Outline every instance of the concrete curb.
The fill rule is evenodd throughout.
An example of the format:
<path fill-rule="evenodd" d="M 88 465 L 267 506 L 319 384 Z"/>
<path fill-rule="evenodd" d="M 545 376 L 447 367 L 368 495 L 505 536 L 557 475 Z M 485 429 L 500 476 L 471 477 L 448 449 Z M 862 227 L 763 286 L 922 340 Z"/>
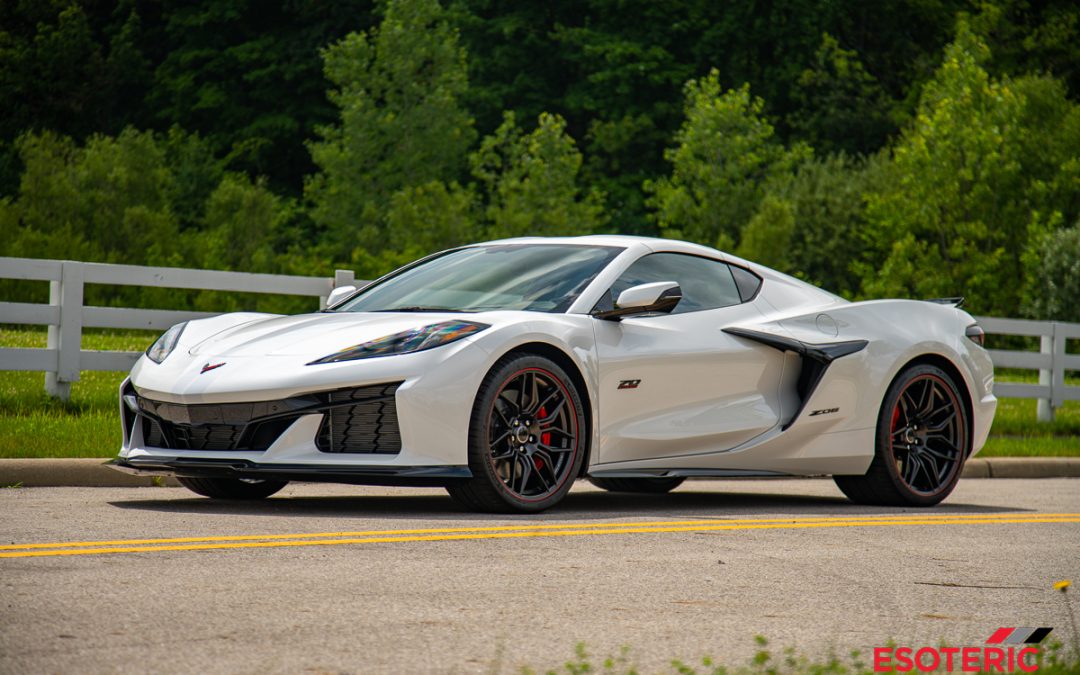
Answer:
<path fill-rule="evenodd" d="M 137 476 L 120 472 L 106 465 L 109 459 L 89 458 L 32 458 L 28 459 L 0 459 L 0 487 L 13 486 L 17 485 L 27 487 L 148 487 L 159 486 L 178 487 L 179 483 L 173 478 L 166 478 L 146 476 Z"/>
<path fill-rule="evenodd" d="M 965 464 L 963 478 L 1038 478 L 1061 477 L 1080 477 L 1080 457 L 1004 457 L 982 458 L 976 457 Z"/>
<path fill-rule="evenodd" d="M 104 465 L 109 459 L 85 458 L 35 458 L 31 459 L 0 459 L 0 487 L 18 485 L 28 487 L 145 487 L 160 486 L 175 487 L 180 485 L 174 478 L 159 478 L 126 474 Z M 1080 458 L 1046 458 L 1032 457 L 976 458 L 966 462 L 963 478 L 1033 478 L 1080 477 Z"/>

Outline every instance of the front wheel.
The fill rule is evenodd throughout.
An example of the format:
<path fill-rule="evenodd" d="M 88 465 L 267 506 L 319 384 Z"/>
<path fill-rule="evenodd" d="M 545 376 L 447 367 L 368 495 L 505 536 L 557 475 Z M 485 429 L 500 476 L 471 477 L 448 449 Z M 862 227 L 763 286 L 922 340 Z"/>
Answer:
<path fill-rule="evenodd" d="M 835 476 L 834 480 L 843 493 L 854 502 L 864 504 L 898 506 L 932 506 L 942 501 L 954 489 L 971 446 L 968 414 L 957 385 L 949 375 L 939 368 L 929 365 L 917 365 L 902 372 L 889 388 L 878 417 L 875 456 L 867 473 L 862 476 Z"/>
<path fill-rule="evenodd" d="M 200 495 L 216 499 L 239 500 L 252 500 L 263 499 L 276 493 L 286 485 L 288 481 L 222 478 L 176 477 L 183 486 Z"/>
<path fill-rule="evenodd" d="M 451 496 L 465 507 L 475 511 L 533 513 L 545 510 L 562 500 L 580 472 L 587 442 L 584 409 L 579 393 L 566 372 L 551 360 L 535 355 L 509 355 L 496 364 L 483 381 L 474 404 L 469 434 L 469 466 L 474 478 L 446 487 Z"/>

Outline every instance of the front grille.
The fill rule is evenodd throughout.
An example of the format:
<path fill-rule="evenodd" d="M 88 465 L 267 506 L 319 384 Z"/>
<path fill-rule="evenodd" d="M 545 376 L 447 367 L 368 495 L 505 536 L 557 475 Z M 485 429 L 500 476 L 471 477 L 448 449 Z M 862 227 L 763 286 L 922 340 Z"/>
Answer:
<path fill-rule="evenodd" d="M 396 454 L 401 451 L 401 437 L 396 408 L 395 395 L 401 382 L 346 390 L 328 392 L 329 408 L 320 427 L 315 443 L 321 452 L 335 453 L 361 453 Z"/>
<path fill-rule="evenodd" d="M 300 415 L 294 415 L 246 424 L 188 424 L 171 422 L 160 418 L 156 419 L 141 414 L 144 438 L 147 446 L 192 450 L 222 450 L 259 451 L 267 449 Z"/>
<path fill-rule="evenodd" d="M 308 414 L 325 413 L 316 440 L 316 445 L 321 452 L 398 454 L 402 448 L 394 394 L 402 382 L 393 383 L 304 395 L 282 400 L 246 403 L 184 405 L 151 400 L 130 392 L 136 398 L 145 444 L 150 447 L 191 450 L 240 451 L 262 451 L 268 449 L 298 417 Z"/>
<path fill-rule="evenodd" d="M 236 448 L 239 438 L 243 431 L 243 427 L 235 425 L 174 425 L 172 430 L 175 443 L 178 448 L 203 450 L 228 450 Z"/>

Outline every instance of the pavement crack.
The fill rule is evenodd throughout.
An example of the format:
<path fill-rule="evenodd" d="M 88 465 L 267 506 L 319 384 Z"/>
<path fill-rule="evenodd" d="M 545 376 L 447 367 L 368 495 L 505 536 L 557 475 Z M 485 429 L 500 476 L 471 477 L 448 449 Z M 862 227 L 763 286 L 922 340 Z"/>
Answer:
<path fill-rule="evenodd" d="M 996 589 L 1023 590 L 1041 590 L 1040 588 L 1027 586 L 1008 586 L 986 585 L 972 585 L 949 582 L 912 582 L 917 585 L 923 585 L 943 587 L 958 588 Z"/>

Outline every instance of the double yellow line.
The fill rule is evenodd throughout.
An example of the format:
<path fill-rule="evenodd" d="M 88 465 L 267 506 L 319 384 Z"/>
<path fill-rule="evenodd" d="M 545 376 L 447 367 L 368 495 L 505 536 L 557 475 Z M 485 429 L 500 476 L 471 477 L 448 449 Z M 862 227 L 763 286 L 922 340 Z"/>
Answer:
<path fill-rule="evenodd" d="M 750 530 L 949 525 L 1080 523 L 1080 513 L 1023 513 L 959 515 L 955 514 L 920 514 L 861 516 L 796 517 L 757 519 L 722 519 L 634 522 L 598 522 L 508 525 L 483 527 L 380 530 L 279 534 L 256 534 L 227 536 L 15 544 L 0 546 L 0 558 L 15 558 L 182 551 L 348 545 L 391 543 L 617 535 Z"/>

